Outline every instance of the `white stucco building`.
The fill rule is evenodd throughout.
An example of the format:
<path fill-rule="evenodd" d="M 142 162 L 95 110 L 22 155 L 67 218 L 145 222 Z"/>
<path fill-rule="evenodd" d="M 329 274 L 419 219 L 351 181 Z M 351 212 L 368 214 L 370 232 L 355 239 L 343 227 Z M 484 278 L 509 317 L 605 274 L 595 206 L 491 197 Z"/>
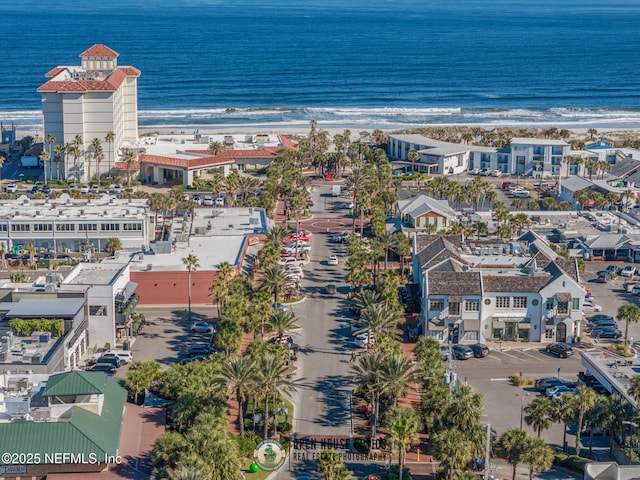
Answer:
<path fill-rule="evenodd" d="M 133 66 L 118 66 L 117 59 L 119 54 L 105 45 L 97 44 L 80 54 L 81 66 L 59 66 L 49 71 L 46 75 L 49 79 L 37 89 L 42 95 L 42 108 L 44 119 L 44 135 L 54 135 L 56 141 L 51 147 L 52 152 L 55 145 L 60 144 L 72 143 L 78 135 L 84 140 L 80 148 L 82 153 L 76 161 L 71 155 L 67 155 L 59 162 L 51 161 L 47 162 L 47 177 L 57 176 L 85 181 L 99 171 L 106 172 L 112 167 L 119 150 L 125 143 L 136 144 L 138 134 L 137 105 L 137 79 L 141 72 Z M 101 140 L 104 158 L 99 163 L 96 158 L 90 143 L 95 137 Z M 110 143 L 105 140 L 108 132 L 114 132 L 114 141 Z"/>

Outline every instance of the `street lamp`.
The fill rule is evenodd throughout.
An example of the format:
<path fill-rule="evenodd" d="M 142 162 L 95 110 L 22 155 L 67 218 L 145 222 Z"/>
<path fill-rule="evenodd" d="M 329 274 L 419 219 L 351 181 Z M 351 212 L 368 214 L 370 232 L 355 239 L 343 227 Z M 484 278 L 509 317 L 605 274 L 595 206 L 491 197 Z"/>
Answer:
<path fill-rule="evenodd" d="M 521 402 L 520 417 L 520 428 L 522 431 L 523 427 L 524 405 L 524 399 L 530 395 L 529 393 L 523 394 L 517 394 L 517 393 L 513 395 L 520 398 Z"/>

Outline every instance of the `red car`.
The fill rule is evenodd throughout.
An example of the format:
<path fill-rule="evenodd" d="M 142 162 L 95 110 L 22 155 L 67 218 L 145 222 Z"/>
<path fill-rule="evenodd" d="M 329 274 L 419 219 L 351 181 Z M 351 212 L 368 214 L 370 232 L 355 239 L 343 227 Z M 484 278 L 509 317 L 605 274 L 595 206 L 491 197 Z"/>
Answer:
<path fill-rule="evenodd" d="M 307 237 L 302 235 L 292 234 L 290 237 L 290 241 L 296 241 L 296 240 L 300 242 L 309 243 L 309 238 Z"/>
<path fill-rule="evenodd" d="M 513 182 L 506 181 L 501 184 L 501 189 L 508 189 L 510 185 L 514 184 L 513 183 Z"/>

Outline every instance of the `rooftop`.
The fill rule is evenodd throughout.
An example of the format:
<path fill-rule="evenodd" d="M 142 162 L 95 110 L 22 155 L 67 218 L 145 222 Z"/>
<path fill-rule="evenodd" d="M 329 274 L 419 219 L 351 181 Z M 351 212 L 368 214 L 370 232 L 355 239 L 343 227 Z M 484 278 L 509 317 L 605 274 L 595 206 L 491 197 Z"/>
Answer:
<path fill-rule="evenodd" d="M 102 262 L 101 264 L 81 263 L 76 266 L 71 274 L 64 281 L 65 284 L 100 285 L 110 285 L 118 278 L 122 271 L 128 264 L 128 262 Z"/>

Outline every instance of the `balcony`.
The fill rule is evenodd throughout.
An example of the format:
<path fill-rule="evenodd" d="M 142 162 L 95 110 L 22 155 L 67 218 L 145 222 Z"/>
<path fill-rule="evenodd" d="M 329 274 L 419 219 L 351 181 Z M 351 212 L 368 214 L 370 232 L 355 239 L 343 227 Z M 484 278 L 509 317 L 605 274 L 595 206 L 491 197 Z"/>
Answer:
<path fill-rule="evenodd" d="M 124 321 L 133 311 L 137 305 L 139 301 L 139 294 L 132 294 L 126 301 L 119 301 L 118 295 L 116 298 L 115 306 L 117 318 L 115 319 L 120 320 L 120 316 L 122 316 L 122 322 L 118 321 L 115 323 L 124 323 Z"/>

